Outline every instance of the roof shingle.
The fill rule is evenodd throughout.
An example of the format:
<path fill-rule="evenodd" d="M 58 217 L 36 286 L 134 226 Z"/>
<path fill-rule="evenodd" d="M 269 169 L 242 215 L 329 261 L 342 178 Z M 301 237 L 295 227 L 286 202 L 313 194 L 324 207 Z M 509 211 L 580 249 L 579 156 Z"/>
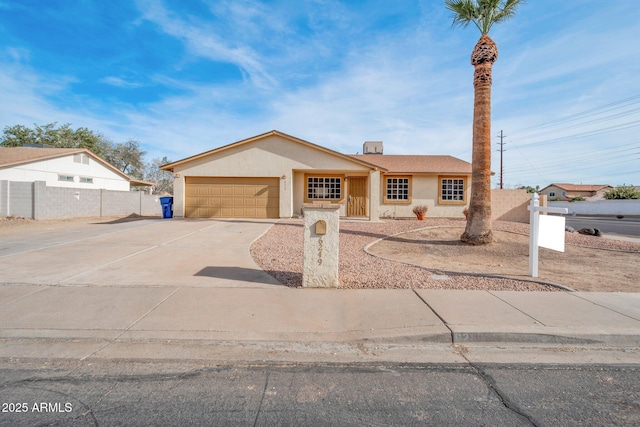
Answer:
<path fill-rule="evenodd" d="M 0 167 L 6 167 L 52 158 L 83 152 L 88 152 L 88 150 L 79 148 L 47 148 L 13 147 L 2 147 L 0 150 Z"/>
<path fill-rule="evenodd" d="M 447 155 L 397 155 L 375 154 L 363 154 L 361 155 L 350 155 L 350 157 L 370 163 L 388 170 L 390 173 L 426 173 L 449 174 L 471 174 L 472 170 L 471 164 L 460 159 Z"/>

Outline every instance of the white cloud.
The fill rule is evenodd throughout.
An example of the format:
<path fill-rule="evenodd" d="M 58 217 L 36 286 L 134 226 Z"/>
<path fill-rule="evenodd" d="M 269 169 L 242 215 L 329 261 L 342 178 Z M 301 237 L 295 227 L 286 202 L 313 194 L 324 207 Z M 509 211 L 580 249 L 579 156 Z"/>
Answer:
<path fill-rule="evenodd" d="M 130 81 L 120 77 L 113 76 L 109 76 L 100 80 L 101 82 L 109 85 L 118 87 L 123 88 L 137 88 L 142 86 L 142 84 L 137 82 Z"/>
<path fill-rule="evenodd" d="M 252 48 L 232 39 L 223 37 L 216 29 L 214 24 L 192 17 L 188 21 L 174 16 L 157 1 L 150 0 L 148 1 L 138 1 L 138 5 L 146 19 L 156 24 L 165 32 L 183 41 L 193 54 L 213 60 L 231 63 L 237 65 L 252 83 L 261 88 L 267 89 L 277 85 L 276 80 L 266 71 L 257 54 Z"/>

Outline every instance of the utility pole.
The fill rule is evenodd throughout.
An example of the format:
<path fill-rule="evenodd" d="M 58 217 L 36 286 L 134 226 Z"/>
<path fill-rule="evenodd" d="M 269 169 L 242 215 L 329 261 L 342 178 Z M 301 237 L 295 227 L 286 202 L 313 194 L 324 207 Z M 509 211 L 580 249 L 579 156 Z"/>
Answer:
<path fill-rule="evenodd" d="M 503 142 L 503 139 L 507 136 L 503 135 L 503 131 L 501 130 L 499 135 L 498 136 L 500 139 L 499 146 L 500 144 L 500 150 L 499 148 L 500 154 L 500 189 L 503 189 L 503 170 L 504 172 L 503 165 L 503 152 L 507 150 L 504 150 L 504 145 L 507 144 Z"/>

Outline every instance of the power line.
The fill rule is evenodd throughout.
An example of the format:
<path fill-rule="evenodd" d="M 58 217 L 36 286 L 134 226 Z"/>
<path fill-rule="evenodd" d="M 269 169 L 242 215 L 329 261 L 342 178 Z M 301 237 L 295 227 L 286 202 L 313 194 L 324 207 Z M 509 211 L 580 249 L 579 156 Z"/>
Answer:
<path fill-rule="evenodd" d="M 581 154 L 569 153 L 563 156 L 556 156 L 554 159 L 545 161 L 544 165 L 548 167 L 551 166 L 560 166 L 567 167 L 567 165 L 579 163 L 583 164 L 604 159 L 620 157 L 628 159 L 629 155 L 638 154 L 638 152 L 634 152 L 634 150 L 640 150 L 640 146 L 638 142 L 628 144 L 625 144 L 604 149 Z M 513 162 L 511 166 L 516 169 L 524 163 Z"/>
<path fill-rule="evenodd" d="M 587 117 L 601 112 L 613 110 L 624 107 L 625 106 L 615 107 L 621 104 L 629 103 L 632 105 L 640 102 L 640 94 L 627 98 L 587 110 L 544 123 L 531 126 L 515 131 L 517 133 L 528 131 L 551 126 L 557 124 L 578 119 L 582 117 Z"/>
<path fill-rule="evenodd" d="M 523 147 L 538 146 L 551 144 L 560 141 L 573 140 L 582 138 L 590 136 L 595 136 L 622 130 L 630 129 L 636 127 L 640 126 L 640 121 L 634 121 L 628 122 L 599 129 L 576 134 L 558 138 L 554 139 L 537 142 L 528 143 L 521 146 Z"/>
<path fill-rule="evenodd" d="M 600 118 L 596 120 L 592 120 L 587 122 L 582 122 L 567 126 L 549 130 L 526 136 L 528 135 L 518 138 L 521 140 L 531 139 L 551 133 L 555 133 L 561 131 L 571 129 L 578 127 L 583 127 L 593 125 L 599 123 L 605 122 L 624 117 L 640 112 L 640 108 L 629 111 L 622 112 Z M 627 122 L 632 124 L 633 122 Z"/>

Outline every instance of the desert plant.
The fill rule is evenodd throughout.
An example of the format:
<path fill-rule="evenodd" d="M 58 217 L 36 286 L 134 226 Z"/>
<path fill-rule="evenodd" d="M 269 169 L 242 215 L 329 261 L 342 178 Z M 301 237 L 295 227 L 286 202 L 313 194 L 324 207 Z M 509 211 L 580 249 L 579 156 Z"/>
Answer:
<path fill-rule="evenodd" d="M 424 205 L 417 205 L 413 207 L 413 213 L 417 216 L 422 216 L 426 214 L 428 210 L 428 206 Z"/>
<path fill-rule="evenodd" d="M 585 198 L 580 196 L 577 196 L 573 198 L 568 201 L 570 202 L 585 201 L 586 199 Z"/>

